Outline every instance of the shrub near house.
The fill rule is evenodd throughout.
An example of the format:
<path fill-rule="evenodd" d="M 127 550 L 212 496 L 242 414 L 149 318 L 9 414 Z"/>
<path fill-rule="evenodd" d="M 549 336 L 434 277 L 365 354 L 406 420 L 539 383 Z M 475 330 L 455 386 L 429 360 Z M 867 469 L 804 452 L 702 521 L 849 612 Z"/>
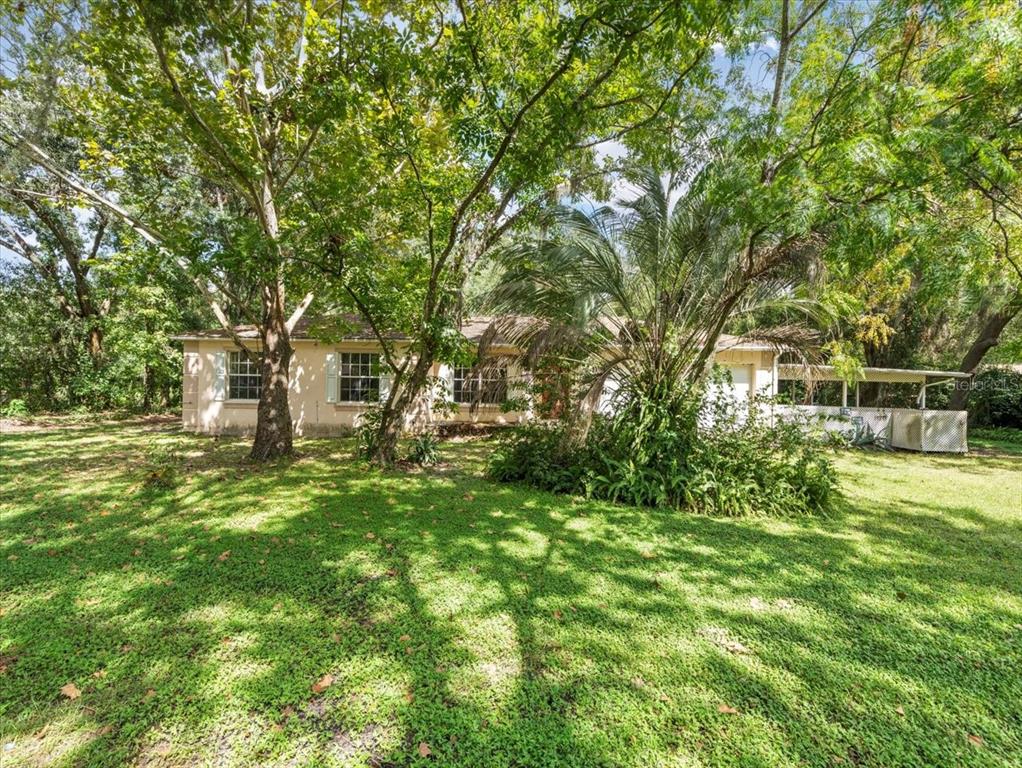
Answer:
<path fill-rule="evenodd" d="M 673 401 L 636 398 L 611 418 L 598 417 L 581 445 L 572 445 L 566 425 L 518 427 L 506 435 L 492 455 L 488 468 L 490 476 L 500 481 L 521 482 L 548 490 L 661 508 L 684 509 L 721 516 L 754 515 L 792 516 L 825 512 L 831 503 L 836 476 L 823 448 L 802 426 L 793 422 L 770 424 L 760 411 L 719 392 L 703 396 L 703 390 L 696 387 Z"/>

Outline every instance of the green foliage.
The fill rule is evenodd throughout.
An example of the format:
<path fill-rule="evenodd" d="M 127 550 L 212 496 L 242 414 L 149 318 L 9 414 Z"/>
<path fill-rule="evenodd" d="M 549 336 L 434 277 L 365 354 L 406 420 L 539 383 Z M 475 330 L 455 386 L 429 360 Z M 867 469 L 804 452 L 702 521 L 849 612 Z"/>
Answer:
<path fill-rule="evenodd" d="M 1017 446 L 1022 448 L 1022 429 L 1009 427 L 978 427 L 970 430 L 969 435 L 970 442 L 974 438 L 984 441 L 992 441 Z"/>
<path fill-rule="evenodd" d="M 970 423 L 983 427 L 1022 429 L 1022 373 L 1014 370 L 1002 368 L 991 368 L 980 372 L 970 384 L 968 404 Z"/>
<path fill-rule="evenodd" d="M 800 248 L 773 251 L 750 267 L 741 212 L 720 207 L 714 199 L 713 183 L 722 169 L 712 165 L 697 179 L 702 191 L 684 191 L 664 182 L 661 174 L 648 167 L 635 175 L 639 196 L 614 208 L 606 206 L 590 212 L 560 206 L 547 211 L 543 227 L 512 240 L 499 254 L 505 270 L 487 298 L 500 335 L 526 350 L 526 357 L 554 368 L 554 388 L 568 375 L 574 384 L 572 412 L 590 410 L 609 382 L 617 382 L 625 394 L 673 408 L 683 391 L 705 378 L 722 332 L 740 326 L 746 338 L 785 346 L 802 353 L 812 346 L 816 336 L 806 321 L 817 317 L 823 307 L 799 285 L 812 263 L 812 254 Z"/>
<path fill-rule="evenodd" d="M 502 432 L 488 460 L 487 469 L 488 477 L 501 482 L 519 482 L 534 487 L 561 493 L 583 493 L 594 459 L 589 454 L 588 446 L 567 450 L 565 444 L 565 427 L 561 424 L 525 424 Z"/>
<path fill-rule="evenodd" d="M 420 466 L 433 466 L 441 462 L 440 441 L 439 437 L 433 432 L 423 432 L 413 437 L 408 456 L 409 461 Z"/>
<path fill-rule="evenodd" d="M 682 395 L 675 401 L 635 396 L 620 413 L 610 419 L 598 418 L 581 446 L 574 445 L 565 426 L 550 427 L 530 426 L 517 428 L 499 442 L 488 464 L 489 476 L 501 481 L 518 481 L 549 490 L 633 504 L 727 516 L 762 515 L 793 516 L 826 512 L 831 506 L 836 476 L 821 447 L 799 423 L 781 422 L 771 425 L 757 408 L 737 405 L 729 395 L 704 395 L 700 391 Z"/>
<path fill-rule="evenodd" d="M 178 452 L 172 448 L 162 444 L 154 444 L 144 452 L 142 474 L 144 489 L 155 491 L 164 491 L 172 489 L 176 486 L 179 480 L 179 466 L 181 462 L 181 458 Z"/>
<path fill-rule="evenodd" d="M 375 456 L 380 433 L 379 429 L 383 414 L 383 410 L 379 403 L 369 404 L 360 414 L 355 429 L 355 455 L 365 459 L 371 459 Z"/>
<path fill-rule="evenodd" d="M 13 398 L 0 410 L 0 415 L 10 418 L 21 419 L 29 417 L 32 413 L 24 400 L 19 398 Z"/>
<path fill-rule="evenodd" d="M 24 400 L 32 412 L 64 412 L 78 409 L 147 411 L 171 408 L 180 403 L 182 354 L 169 337 L 184 327 L 200 325 L 204 320 L 196 299 L 169 273 L 133 263 L 122 253 L 124 264 L 101 273 L 111 305 L 104 317 L 85 319 L 65 314 L 52 299 L 47 285 L 29 269 L 13 268 L 0 272 L 0 347 L 0 403 L 12 398 Z M 102 341 L 101 355 L 94 357 L 89 353 L 89 336 L 92 328 L 98 328 Z"/>

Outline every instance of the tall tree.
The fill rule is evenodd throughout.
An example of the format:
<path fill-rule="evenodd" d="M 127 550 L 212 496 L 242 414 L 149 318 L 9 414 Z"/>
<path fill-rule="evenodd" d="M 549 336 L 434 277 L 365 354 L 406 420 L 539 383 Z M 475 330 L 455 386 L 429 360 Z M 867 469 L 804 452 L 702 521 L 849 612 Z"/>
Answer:
<path fill-rule="evenodd" d="M 96 3 L 90 37 L 93 44 L 90 62 L 101 69 L 112 91 L 107 107 L 125 116 L 125 129 L 113 142 L 119 160 L 138 178 L 167 196 L 158 221 L 164 246 L 185 256 L 202 279 L 211 281 L 238 314 L 258 329 L 259 351 L 248 350 L 223 312 L 220 321 L 242 350 L 260 362 L 263 382 L 251 457 L 263 460 L 292 452 L 292 424 L 288 398 L 293 329 L 314 298 L 310 291 L 289 300 L 289 287 L 302 281 L 293 259 L 309 246 L 301 238 L 311 206 L 302 192 L 305 169 L 321 134 L 337 130 L 348 136 L 340 122 L 352 110 L 361 78 L 368 77 L 374 68 L 364 39 L 380 32 L 379 17 L 343 3 L 282 4 L 246 3 L 230 6 L 214 3 L 170 6 L 157 2 Z M 189 189 L 204 203 L 184 218 L 187 225 L 203 224 L 198 232 L 184 230 L 173 220 L 189 207 L 179 196 Z M 229 288 L 228 272 L 250 282 L 258 295 L 254 306 Z M 181 158 L 193 180 L 172 172 L 170 189 L 159 181 L 171 158 Z M 337 184 L 358 171 L 361 160 L 357 154 L 334 166 Z"/>
<path fill-rule="evenodd" d="M 605 187 L 596 149 L 640 131 L 662 130 L 687 100 L 689 86 L 710 77 L 708 52 L 717 34 L 731 22 L 729 5 L 711 0 L 695 3 L 630 2 L 500 3 L 460 1 L 410 9 L 397 56 L 380 84 L 386 109 L 384 129 L 372 135 L 393 173 L 375 181 L 387 206 L 374 208 L 372 219 L 354 236 L 327 234 L 326 258 L 315 260 L 320 269 L 338 279 L 341 291 L 336 299 L 358 309 L 372 324 L 393 377 L 373 445 L 373 457 L 382 462 L 392 461 L 397 438 L 410 408 L 430 385 L 430 368 L 457 347 L 465 278 L 515 223 L 529 220 L 558 190 L 579 193 Z M 410 350 L 397 350 L 391 337 L 400 330 L 413 339 Z"/>
<path fill-rule="evenodd" d="M 552 210 L 543 230 L 531 237 L 522 237 L 500 251 L 504 272 L 488 298 L 499 334 L 526 350 L 527 358 L 547 357 L 574 371 L 581 386 L 577 394 L 574 437 L 583 438 L 594 409 L 612 381 L 620 412 L 654 403 L 663 408 L 679 407 L 708 373 L 708 360 L 718 342 L 722 315 L 727 324 L 758 320 L 765 310 L 790 322 L 769 326 L 756 322 L 745 336 L 803 352 L 815 344 L 815 333 L 805 320 L 816 317 L 822 307 L 797 290 L 806 273 L 812 251 L 788 249 L 750 276 L 744 248 L 745 234 L 743 225 L 697 190 L 684 193 L 667 185 L 651 170 L 638 180 L 640 196 L 615 208 L 600 208 L 589 215 L 571 207 Z"/>
<path fill-rule="evenodd" d="M 376 114 L 372 82 L 378 71 L 376 56 L 399 31 L 380 8 L 329 2 L 306 4 L 244 3 L 231 6 L 216 3 L 176 4 L 110 1 L 93 3 L 75 28 L 74 65 L 82 68 L 89 87 L 66 85 L 65 100 L 100 115 L 98 137 L 108 179 L 116 179 L 119 197 L 78 177 L 23 132 L 9 126 L 4 138 L 43 171 L 59 178 L 93 203 L 127 221 L 132 229 L 188 271 L 219 321 L 243 351 L 261 365 L 263 384 L 252 456 L 264 460 L 292 451 L 292 425 L 288 399 L 292 330 L 315 297 L 300 287 L 307 269 L 295 266 L 295 258 L 322 247 L 304 235 L 324 229 L 309 225 L 318 212 L 305 191 L 311 165 L 329 168 L 318 180 L 338 205 L 344 193 L 362 192 L 372 155 L 357 150 L 365 113 Z M 237 318 L 258 328 L 259 350 L 248 349 L 234 329 Z M 354 218 L 343 204 L 339 206 L 345 222 Z M 347 231 L 348 224 L 335 222 L 332 230 Z M 299 302 L 289 297 L 298 285 Z"/>
<path fill-rule="evenodd" d="M 66 318 L 80 320 L 86 331 L 84 340 L 94 368 L 103 364 L 103 319 L 110 310 L 110 298 L 94 278 L 93 267 L 101 256 L 108 252 L 115 233 L 108 215 L 102 210 L 82 204 L 79 194 L 58 180 L 46 174 L 7 143 L 0 143 L 0 245 L 32 267 Z M 0 22 L 0 37 L 5 43 L 0 120 L 6 125 L 18 125 L 37 134 L 45 132 L 48 138 L 47 151 L 64 166 L 77 168 L 86 165 L 88 125 L 55 97 L 61 78 L 74 77 L 67 71 L 69 35 L 60 28 L 56 17 L 40 9 Z"/>
<path fill-rule="evenodd" d="M 1022 13 L 1015 3 L 990 3 L 978 8 L 966 3 L 947 6 L 912 6 L 901 11 L 901 27 L 892 27 L 877 46 L 883 54 L 872 80 L 873 103 L 881 107 L 872 161 L 877 177 L 890 179 L 891 191 L 848 215 L 832 229 L 829 261 L 833 276 L 863 303 L 863 314 L 856 330 L 871 364 L 941 363 L 972 373 L 1020 309 L 1020 263 L 1016 255 L 1020 218 L 1019 172 L 1022 168 L 1022 76 L 1013 63 L 1022 53 Z M 964 391 L 957 393 L 954 405 L 964 404 Z"/>

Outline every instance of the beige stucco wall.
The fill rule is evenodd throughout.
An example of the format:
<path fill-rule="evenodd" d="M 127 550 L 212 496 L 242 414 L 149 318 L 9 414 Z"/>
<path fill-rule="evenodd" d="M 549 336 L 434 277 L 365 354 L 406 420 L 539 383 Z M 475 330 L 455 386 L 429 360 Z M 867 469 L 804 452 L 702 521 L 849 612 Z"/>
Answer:
<path fill-rule="evenodd" d="M 326 355 L 331 352 L 376 352 L 379 348 L 374 342 L 347 342 L 327 344 L 309 340 L 295 340 L 289 390 L 289 402 L 296 435 L 312 435 L 343 434 L 355 427 L 367 407 L 363 404 L 329 403 L 326 397 Z M 215 354 L 237 349 L 233 343 L 225 340 L 184 341 L 182 422 L 186 430 L 216 434 L 247 434 L 255 430 L 257 401 L 214 400 L 215 380 Z M 413 421 L 417 424 L 438 422 L 515 423 L 529 418 L 526 412 L 503 413 L 499 406 L 480 406 L 474 411 L 467 406 L 448 416 L 438 417 L 431 408 L 431 398 L 427 397 L 415 410 Z M 439 365 L 434 367 L 433 376 L 443 375 L 447 372 Z M 513 378 L 517 373 L 513 370 L 508 373 Z"/>
<path fill-rule="evenodd" d="M 310 340 L 294 340 L 289 401 L 296 434 L 309 436 L 346 433 L 356 426 L 367 406 L 360 404 L 328 403 L 326 397 L 326 355 L 331 352 L 357 351 L 374 352 L 379 348 L 374 342 L 347 342 L 328 344 Z M 225 340 L 184 341 L 182 421 L 186 430 L 216 434 L 247 434 L 255 430 L 256 401 L 215 400 L 215 354 L 236 349 L 233 343 Z M 412 418 L 413 424 L 450 423 L 510 424 L 529 420 L 530 411 L 503 412 L 499 405 L 460 406 L 453 413 L 437 414 L 431 406 L 431 396 L 420 403 Z M 717 354 L 716 361 L 722 365 L 747 368 L 756 394 L 775 394 L 774 355 L 769 351 L 728 350 Z M 512 390 L 526 386 L 524 374 L 513 363 L 508 370 Z M 448 366 L 437 364 L 432 375 L 447 378 L 450 372 Z"/>
<path fill-rule="evenodd" d="M 776 395 L 776 380 L 774 374 L 774 352 L 768 350 L 764 351 L 740 350 L 733 349 L 718 352 L 715 357 L 715 362 L 722 366 L 731 368 L 744 367 L 749 373 L 752 392 L 757 395 Z"/>

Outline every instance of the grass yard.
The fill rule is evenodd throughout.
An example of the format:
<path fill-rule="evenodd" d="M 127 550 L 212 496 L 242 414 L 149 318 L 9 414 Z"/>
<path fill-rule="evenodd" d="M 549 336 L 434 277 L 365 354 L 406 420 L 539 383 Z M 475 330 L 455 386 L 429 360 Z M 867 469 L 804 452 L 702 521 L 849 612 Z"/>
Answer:
<path fill-rule="evenodd" d="M 0 463 L 0 762 L 4 767 L 45 765 L 112 766 L 438 765 L 447 766 L 1018 766 L 1022 755 L 1022 454 L 960 457 L 851 453 L 839 457 L 845 508 L 831 518 L 812 520 L 720 520 L 592 503 L 491 483 L 478 474 L 486 442 L 444 445 L 453 466 L 425 474 L 381 473 L 350 460 L 348 442 L 301 442 L 302 458 L 289 466 L 257 467 L 244 463 L 245 443 L 183 435 L 168 426 L 117 424 L 3 434 Z M 153 472 L 167 487 L 145 485 Z"/>

